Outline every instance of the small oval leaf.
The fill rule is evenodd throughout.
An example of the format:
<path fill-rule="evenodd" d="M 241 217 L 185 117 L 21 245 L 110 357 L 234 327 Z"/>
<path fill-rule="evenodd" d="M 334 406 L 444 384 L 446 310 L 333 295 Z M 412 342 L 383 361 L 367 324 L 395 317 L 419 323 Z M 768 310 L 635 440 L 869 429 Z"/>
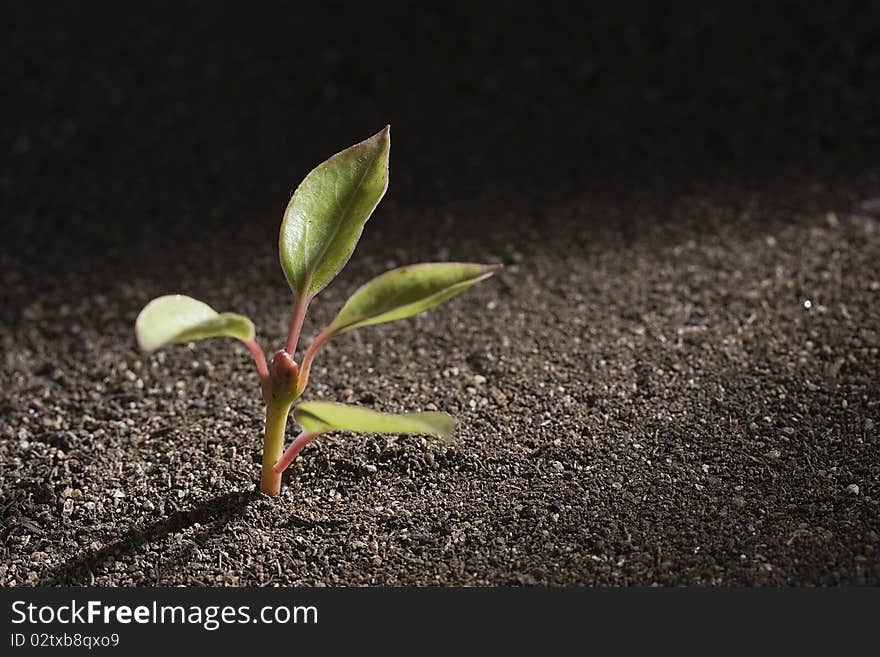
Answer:
<path fill-rule="evenodd" d="M 328 402 L 304 402 L 294 409 L 294 418 L 308 433 L 321 433 L 335 430 L 368 433 L 395 434 L 419 434 L 430 435 L 446 439 L 451 438 L 455 427 L 455 419 L 446 413 L 434 412 L 419 412 L 399 414 L 384 413 L 361 407 Z"/>
<path fill-rule="evenodd" d="M 366 140 L 336 154 L 310 172 L 295 191 L 286 209 L 280 232 L 279 247 L 281 264 L 290 287 L 298 297 L 313 296 L 319 292 L 335 277 L 348 261 L 361 235 L 363 227 L 387 189 L 390 142 L 390 126 L 386 126 L 381 132 Z"/>
<path fill-rule="evenodd" d="M 218 313 L 205 303 L 184 295 L 166 295 L 155 299 L 148 303 L 137 317 L 135 328 L 137 339 L 141 349 L 148 352 L 153 351 L 169 343 L 181 343 L 214 337 L 227 336 L 247 341 L 253 339 L 255 333 L 253 323 L 246 317 L 232 313 Z"/>
<path fill-rule="evenodd" d="M 332 335 L 337 335 L 358 328 L 410 317 L 437 305 L 462 292 L 498 271 L 503 266 L 466 263 L 424 263 L 403 267 L 389 271 L 373 279 L 358 289 L 349 299 L 331 324 Z"/>

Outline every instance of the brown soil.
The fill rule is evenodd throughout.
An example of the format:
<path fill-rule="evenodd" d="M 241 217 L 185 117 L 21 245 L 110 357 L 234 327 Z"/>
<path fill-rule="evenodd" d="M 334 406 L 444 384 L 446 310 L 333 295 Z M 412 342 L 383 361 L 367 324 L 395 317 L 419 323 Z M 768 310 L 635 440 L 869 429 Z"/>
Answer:
<path fill-rule="evenodd" d="M 427 315 L 342 336 L 319 357 L 307 397 L 369 405 L 386 411 L 446 409 L 461 421 L 453 444 L 418 437 L 330 436 L 313 443 L 289 471 L 277 500 L 256 495 L 263 416 L 256 376 L 246 351 L 231 341 L 203 342 L 142 356 L 131 333 L 136 312 L 153 296 L 177 290 L 253 317 L 267 352 L 281 346 L 290 303 L 273 244 L 289 181 L 301 178 L 309 164 L 371 131 L 358 117 L 382 113 L 371 106 L 348 109 L 349 133 L 335 124 L 286 161 L 299 135 L 272 105 L 240 135 L 233 120 L 253 99 L 228 90 L 227 105 L 179 105 L 191 81 L 212 81 L 211 30 L 200 36 L 210 55 L 192 54 L 195 69 L 175 69 L 179 43 L 157 28 L 142 38 L 169 56 L 116 58 L 113 41 L 64 65 L 29 42 L 18 44 L 47 78 L 35 89 L 24 69 L 14 80 L 22 92 L 2 135 L 18 164 L 3 180 L 5 214 L 15 218 L 0 258 L 0 585 L 51 584 L 139 585 L 880 584 L 880 221 L 880 180 L 865 154 L 878 138 L 868 128 L 874 108 L 846 62 L 877 62 L 856 46 L 852 59 L 830 58 L 831 85 L 856 89 L 851 113 L 821 126 L 802 116 L 768 126 L 751 116 L 734 125 L 729 151 L 760 164 L 723 184 L 708 174 L 684 186 L 672 168 L 676 139 L 662 140 L 679 106 L 666 100 L 646 142 L 631 136 L 619 148 L 641 157 L 645 171 L 615 165 L 601 177 L 601 155 L 612 152 L 619 120 L 631 135 L 646 117 L 613 112 L 629 89 L 623 81 L 595 91 L 608 138 L 596 152 L 561 153 L 561 135 L 542 145 L 519 137 L 530 119 L 550 134 L 553 115 L 513 106 L 514 125 L 501 121 L 491 98 L 455 115 L 470 126 L 484 156 L 501 144 L 540 165 L 534 188 L 512 158 L 476 192 L 471 176 L 487 162 L 455 168 L 469 136 L 447 141 L 402 119 L 399 142 L 438 139 L 437 162 L 406 146 L 392 153 L 392 185 L 347 269 L 316 301 L 304 334 L 314 335 L 359 283 L 395 264 L 447 258 L 507 263 L 504 273 Z M 831 147 L 798 160 L 784 149 L 750 150 L 749 134 L 779 140 L 783 124 L 799 138 L 831 131 Z M 75 97 L 69 125 L 60 109 L 72 75 L 97 95 L 108 70 L 110 115 L 96 114 L 94 96 Z M 272 79 L 251 49 L 222 42 L 247 83 Z M 706 118 L 678 141 L 705 171 L 720 171 L 695 146 L 718 126 Z M 142 67 L 162 67 L 145 106 L 132 103 Z M 71 17 L 49 42 L 61 51 L 82 36 Z M 771 58 L 812 42 L 799 32 L 762 54 Z M 750 174 L 784 160 L 791 167 L 756 186 Z M 504 67 L 489 59 L 477 77 L 505 81 Z M 800 94 L 802 78 L 783 76 L 779 89 Z M 746 79 L 743 95 L 762 99 L 763 87 Z M 583 99 L 561 93 L 560 112 Z M 686 60 L 691 50 L 673 43 L 666 48 Z M 414 182 L 412 171 L 431 174 L 432 185 Z M 675 93 L 671 72 L 659 90 Z M 624 33 L 628 17 L 608 19 Z M 342 94 L 364 91 L 349 81 Z M 426 86 L 409 90 L 428 101 Z M 481 94 L 464 85 L 460 98 Z"/>

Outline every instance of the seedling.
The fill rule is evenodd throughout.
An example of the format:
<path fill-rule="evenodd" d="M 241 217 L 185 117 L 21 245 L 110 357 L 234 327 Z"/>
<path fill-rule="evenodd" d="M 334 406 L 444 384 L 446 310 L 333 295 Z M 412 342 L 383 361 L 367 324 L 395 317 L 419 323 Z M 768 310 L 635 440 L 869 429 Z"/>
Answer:
<path fill-rule="evenodd" d="M 338 274 L 351 257 L 365 224 L 387 189 L 390 145 L 390 126 L 376 135 L 337 154 L 313 169 L 296 189 L 284 213 L 279 242 L 281 267 L 293 294 L 293 311 L 284 349 L 276 351 L 270 363 L 255 338 L 254 324 L 246 317 L 232 313 L 219 313 L 201 301 L 180 294 L 154 298 L 141 312 L 136 321 L 136 336 L 141 349 L 149 353 L 170 343 L 181 343 L 221 336 L 235 337 L 247 346 L 255 362 L 266 407 L 266 417 L 260 490 L 274 496 L 280 493 L 281 475 L 305 446 L 321 434 L 332 431 L 429 435 L 451 438 L 455 423 L 454 417 L 441 412 L 383 413 L 357 406 L 312 401 L 298 404 L 292 413 L 303 431 L 284 449 L 285 428 L 291 408 L 307 388 L 310 372 L 317 353 L 330 339 L 356 329 L 416 315 L 451 298 L 498 271 L 502 265 L 459 263 L 423 263 L 390 270 L 363 285 L 349 298 L 333 321 L 308 345 L 299 364 L 294 360 L 303 322 L 312 299 Z"/>

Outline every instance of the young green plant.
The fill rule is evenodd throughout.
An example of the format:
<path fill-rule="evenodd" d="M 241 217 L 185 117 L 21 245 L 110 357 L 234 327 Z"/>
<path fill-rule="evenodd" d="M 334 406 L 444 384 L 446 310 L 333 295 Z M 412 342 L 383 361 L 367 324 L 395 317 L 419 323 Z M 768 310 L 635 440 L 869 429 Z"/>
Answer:
<path fill-rule="evenodd" d="M 388 271 L 363 285 L 349 298 L 333 321 L 308 345 L 299 364 L 294 360 L 301 330 L 311 300 L 331 282 L 349 260 L 366 223 L 387 189 L 391 129 L 387 126 L 381 132 L 329 158 L 308 174 L 291 197 L 282 221 L 279 244 L 281 266 L 293 294 L 293 308 L 285 348 L 277 350 L 269 363 L 257 342 L 252 321 L 235 313 L 219 313 L 201 301 L 182 295 L 166 295 L 150 301 L 136 319 L 136 336 L 141 349 L 149 353 L 171 343 L 181 343 L 222 336 L 237 338 L 250 350 L 255 362 L 266 407 L 266 416 L 260 489 L 265 495 L 279 495 L 282 473 L 307 444 L 323 433 L 334 431 L 451 436 L 456 421 L 449 414 L 437 412 L 383 413 L 361 407 L 317 401 L 299 403 L 292 412 L 302 431 L 284 450 L 285 429 L 291 409 L 306 389 L 315 356 L 330 339 L 356 329 L 416 315 L 447 300 L 497 272 L 501 265 L 444 262 L 415 264 Z"/>

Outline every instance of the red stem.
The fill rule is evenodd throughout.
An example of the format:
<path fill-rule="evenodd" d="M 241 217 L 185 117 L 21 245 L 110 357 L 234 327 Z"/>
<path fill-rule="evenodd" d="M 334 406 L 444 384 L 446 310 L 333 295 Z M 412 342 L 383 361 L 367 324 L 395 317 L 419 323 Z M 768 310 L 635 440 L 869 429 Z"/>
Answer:
<path fill-rule="evenodd" d="M 322 432 L 317 432 L 311 433 L 304 431 L 296 437 L 289 447 L 285 451 L 273 467 L 273 471 L 280 474 L 293 462 L 300 452 L 306 445 L 319 436 Z"/>
<path fill-rule="evenodd" d="M 317 353 L 320 349 L 332 336 L 332 331 L 329 325 L 313 341 L 305 352 L 299 371 L 299 376 L 297 384 L 296 395 L 300 396 L 307 386 L 312 363 Z"/>
<path fill-rule="evenodd" d="M 287 338 L 285 350 L 294 358 L 295 352 L 306 313 L 311 298 L 305 294 L 295 299 L 289 332 Z"/>
<path fill-rule="evenodd" d="M 254 339 L 249 340 L 243 340 L 244 344 L 248 347 L 253 357 L 262 383 L 265 384 L 269 381 L 269 375 L 267 363 L 264 352 Z"/>

